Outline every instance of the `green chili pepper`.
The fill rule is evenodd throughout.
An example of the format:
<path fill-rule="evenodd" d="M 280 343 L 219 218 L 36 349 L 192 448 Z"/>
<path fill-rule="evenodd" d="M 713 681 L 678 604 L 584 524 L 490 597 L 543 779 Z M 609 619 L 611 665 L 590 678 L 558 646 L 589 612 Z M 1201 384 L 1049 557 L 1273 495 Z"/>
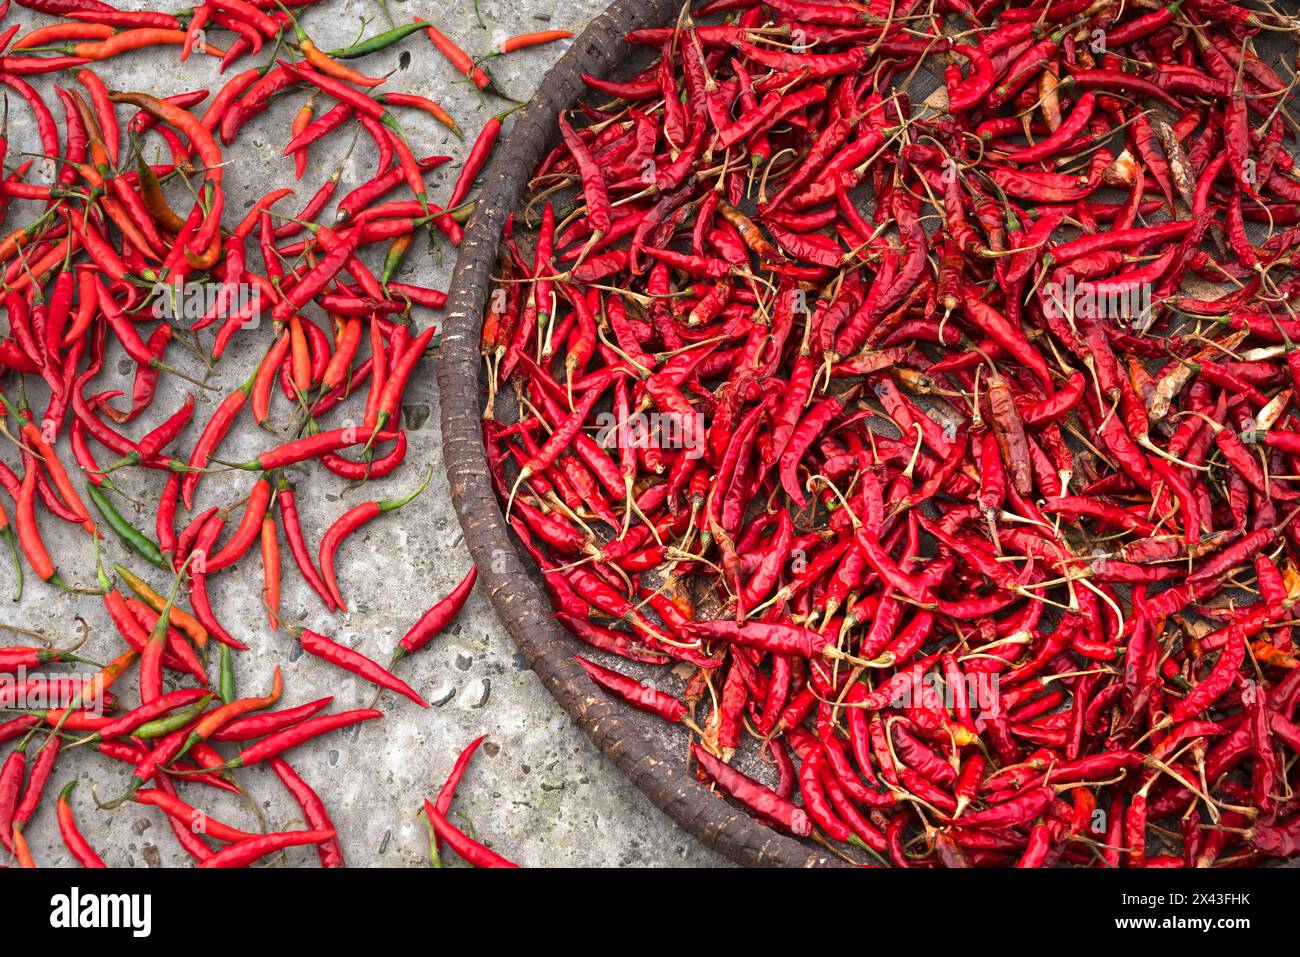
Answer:
<path fill-rule="evenodd" d="M 86 487 L 87 495 L 101 513 L 109 526 L 130 550 L 159 568 L 168 568 L 167 564 L 158 545 L 128 522 L 113 506 L 106 496 L 94 484 L 88 483 Z"/>
<path fill-rule="evenodd" d="M 231 651 L 229 646 L 223 644 L 220 649 L 219 668 L 219 694 L 224 705 L 236 700 L 235 681 Z"/>
<path fill-rule="evenodd" d="M 143 739 L 157 738 L 169 734 L 186 726 L 203 713 L 213 698 L 213 694 L 208 694 L 189 707 L 172 715 L 144 723 L 131 732 L 131 736 Z"/>
<path fill-rule="evenodd" d="M 413 22 L 393 28 L 345 48 L 327 51 L 328 55 L 335 59 L 347 59 L 358 58 L 385 49 L 412 34 L 428 27 L 429 23 Z"/>

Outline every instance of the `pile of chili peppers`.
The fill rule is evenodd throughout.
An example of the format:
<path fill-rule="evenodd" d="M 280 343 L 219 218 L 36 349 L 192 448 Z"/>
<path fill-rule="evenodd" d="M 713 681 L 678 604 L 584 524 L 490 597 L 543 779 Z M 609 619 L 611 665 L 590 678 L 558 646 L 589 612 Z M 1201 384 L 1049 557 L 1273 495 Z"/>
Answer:
<path fill-rule="evenodd" d="M 160 809 L 183 849 L 201 866 L 243 866 L 292 846 L 311 845 L 327 868 L 343 865 L 343 852 L 323 801 L 285 759 L 289 750 L 332 732 L 382 717 L 374 707 L 331 711 L 331 696 L 285 709 L 280 671 L 259 678 L 258 694 L 236 690 L 236 662 L 254 622 L 219 621 L 212 598 L 231 566 L 260 561 L 268 625 L 312 657 L 426 708 L 425 700 L 393 670 L 449 626 L 474 588 L 474 568 L 401 637 L 387 666 L 284 617 L 281 544 L 326 611 L 347 612 L 349 596 L 335 565 L 360 530 L 421 494 L 432 470 L 404 480 L 401 495 L 340 508 L 313 550 L 299 522 L 305 498 L 294 479 L 311 462 L 364 490 L 372 480 L 400 476 L 408 448 L 402 396 L 434 343 L 443 292 L 398 278 L 408 251 L 422 232 L 459 242 L 472 187 L 500 132 L 502 113 L 479 134 L 444 208 L 431 201 L 425 178 L 450 156 L 415 157 L 397 113 L 421 110 L 459 134 L 455 120 L 427 97 L 390 90 L 349 64 L 423 33 L 479 90 L 498 92 L 490 75 L 434 26 L 417 19 L 329 52 L 318 48 L 293 14 L 312 0 L 210 0 L 179 15 L 117 9 L 99 0 L 14 0 L 17 6 L 61 18 L 39 27 L 17 22 L 0 33 L 0 81 L 8 110 L 24 108 L 33 115 L 42 153 L 30 158 L 0 134 L 0 215 L 22 224 L 0 237 L 7 336 L 0 339 L 2 428 L 21 459 L 16 469 L 0 462 L 0 483 L 13 502 L 0 508 L 0 533 L 13 551 L 16 599 L 27 569 L 43 584 L 102 604 L 115 629 L 113 660 L 104 666 L 67 649 L 35 644 L 0 648 L 0 742 L 14 742 L 0 766 L 0 845 L 24 865 L 35 863 L 23 833 L 70 754 L 91 751 L 131 771 L 125 793 L 84 795 L 103 809 L 131 801 Z M 225 151 L 248 121 L 294 93 L 304 98 L 282 152 L 300 178 L 327 139 L 368 138 L 379 157 L 373 176 L 345 191 L 341 163 L 305 203 L 287 210 L 291 189 L 274 189 L 236 218 L 226 216 L 223 184 L 239 174 Z M 222 68 L 265 51 L 265 62 L 230 75 L 219 89 L 154 94 L 113 89 L 96 71 L 97 60 L 172 45 L 222 59 Z M 301 830 L 249 833 L 214 819 L 199 807 L 205 789 L 243 794 L 235 769 L 268 763 L 301 810 Z M 96 582 L 74 584 L 69 562 L 46 547 L 41 523 L 64 522 L 77 529 L 98 570 Z M 103 864 L 78 827 L 73 782 L 59 791 L 54 816 L 71 855 L 84 866 Z M 244 462 L 223 458 L 222 446 L 247 420 L 263 451 Z M 154 394 L 164 374 L 192 382 L 191 394 L 160 418 Z M 148 532 L 132 523 L 126 470 L 151 487 Z M 563 30 L 508 39 L 481 60 L 569 36 Z M 244 479 L 236 501 L 211 504 L 214 471 Z M 60 71 L 54 104 L 25 77 Z M 194 392 L 219 389 L 225 396 L 204 422 Z M 190 315 L 187 296 L 215 286 L 227 292 Z M 73 664 L 94 677 L 62 682 L 47 666 Z M 472 858 L 478 843 L 453 827 L 448 842 Z M 118 682 L 131 673 L 138 681 L 138 701 L 128 701 Z M 57 690 L 63 696 L 48 708 L 22 703 Z M 258 355 L 251 368 L 231 370 L 232 355 Z M 209 43 L 221 30 L 236 37 L 223 49 Z M 97 381 L 116 367 L 130 384 Z M 168 159 L 149 163 L 146 146 Z"/>
<path fill-rule="evenodd" d="M 819 842 L 850 861 L 898 866 L 1236 866 L 1300 853 L 1295 605 L 1300 596 L 1300 316 L 1300 169 L 1296 167 L 1295 62 L 1262 54 L 1263 40 L 1283 41 L 1293 59 L 1300 20 L 1265 2 L 1130 0 L 709 0 L 673 25 L 629 35 L 658 58 L 626 81 L 588 77 L 589 101 L 557 118 L 561 140 L 535 171 L 529 203 L 509 226 L 481 343 L 490 390 L 483 431 L 493 481 L 519 542 L 539 568 L 560 622 L 606 663 L 580 659 L 594 689 L 686 728 L 694 773 L 768 826 Z M 927 74 L 942 88 L 918 103 Z"/>

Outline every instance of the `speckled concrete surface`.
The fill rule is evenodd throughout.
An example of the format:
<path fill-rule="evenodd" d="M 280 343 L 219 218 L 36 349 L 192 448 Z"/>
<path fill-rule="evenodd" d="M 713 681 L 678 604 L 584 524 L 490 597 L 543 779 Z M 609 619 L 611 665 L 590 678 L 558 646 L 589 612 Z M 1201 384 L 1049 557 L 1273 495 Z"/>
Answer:
<path fill-rule="evenodd" d="M 293 753 L 294 766 L 318 790 L 333 814 L 349 864 L 363 866 L 424 866 L 428 838 L 418 813 L 422 797 L 435 791 L 459 749 L 479 734 L 491 735 L 470 769 L 455 806 L 488 843 L 525 865 L 716 865 L 723 862 L 670 822 L 593 749 L 524 665 L 484 597 L 474 594 L 459 622 L 429 648 L 399 665 L 399 673 L 434 704 L 427 712 L 391 694 L 380 699 L 386 719 L 339 732 Z M 283 615 L 382 660 L 413 620 L 462 578 L 468 563 L 442 469 L 432 361 L 415 379 L 405 401 L 412 448 L 400 474 L 356 491 L 317 467 L 296 474 L 305 533 L 313 547 L 333 518 L 366 497 L 387 497 L 413 486 L 426 463 L 436 470 L 430 489 L 410 507 L 372 523 L 344 547 L 338 571 L 352 611 L 331 617 L 300 579 L 285 549 Z M 370 0 L 324 0 L 302 20 L 321 48 L 340 46 L 417 16 L 435 23 L 475 54 L 516 33 L 549 28 L 580 30 L 602 7 L 601 0 L 479 2 L 486 30 L 478 26 L 469 0 Z M 372 689 L 319 661 L 302 655 L 290 635 L 272 633 L 261 609 L 261 565 L 255 552 L 213 580 L 213 601 L 220 619 L 252 649 L 237 656 L 240 694 L 262 693 L 277 662 L 284 670 L 286 706 L 333 694 L 335 710 L 366 706 Z M 106 799 L 124 788 L 127 769 L 95 754 L 71 753 L 60 759 L 50 790 L 78 778 L 74 801 L 81 829 L 110 865 L 143 867 L 188 864 L 160 812 L 133 805 L 98 812 L 91 799 L 91 785 Z M 428 95 L 450 110 L 471 138 L 484 121 L 510 104 L 477 95 L 419 34 L 362 63 L 373 75 L 394 71 L 391 87 Z M 290 121 L 307 94 L 295 92 L 248 126 L 227 154 L 227 223 L 258 196 L 291 181 L 291 163 L 279 157 Z M 74 616 L 83 616 L 91 631 L 85 654 L 102 660 L 122 646 L 97 598 L 62 594 L 31 577 L 22 601 L 0 608 L 0 622 L 43 630 L 60 644 L 77 634 Z M 174 49 L 119 58 L 98 71 L 111 87 L 168 94 L 220 85 L 214 60 L 197 56 L 180 65 Z M 217 817 L 246 829 L 289 826 L 298 810 L 269 771 L 240 771 L 250 801 L 189 785 L 182 793 Z M 264 329 L 245 332 L 218 366 L 180 447 L 189 448 L 219 399 L 243 381 L 267 344 Z M 466 147 L 422 115 L 402 116 L 417 154 L 448 153 L 457 158 L 431 178 L 433 198 L 444 197 Z M 93 559 L 84 534 L 45 515 L 41 524 L 65 579 L 93 582 Z M 507 92 L 526 98 L 563 48 L 561 44 L 494 60 L 492 70 Z M 401 277 L 445 289 L 455 254 L 445 242 L 430 251 L 419 242 Z M 352 133 L 339 131 L 315 148 L 295 202 L 300 206 L 344 156 Z M 36 859 L 47 866 L 72 863 L 56 834 L 52 796 L 27 830 Z M 205 477 L 196 508 L 237 503 L 253 482 L 249 472 Z M 157 401 L 144 420 L 126 428 L 138 438 L 179 404 L 189 385 L 164 377 Z M 229 460 L 252 457 L 272 440 L 244 418 L 220 451 Z M 10 91 L 10 169 L 17 153 L 37 146 L 29 111 Z M 340 195 L 373 175 L 374 151 L 362 140 L 344 162 Z M 95 389 L 129 385 L 133 364 L 115 346 Z M 158 500 L 163 477 L 119 473 L 122 489 L 145 503 Z M 14 5 L 4 27 L 20 20 L 29 29 L 49 20 Z M 202 370 L 196 358 L 174 345 L 167 358 L 194 373 Z M 13 204 L 5 230 L 27 221 L 31 204 Z M 110 539 L 105 557 L 146 569 Z M 125 510 L 139 527 L 153 529 L 153 509 Z M 297 849 L 286 858 L 293 865 L 315 865 L 314 852 Z M 13 572 L 0 562 L 0 595 L 10 590 Z M 337 425 L 361 413 L 349 405 L 333 413 Z M 283 425 L 291 413 L 281 395 L 273 417 Z M 49 79 L 35 81 L 59 113 Z M 6 442 L 0 457 L 17 466 L 17 452 Z M 162 143 L 150 136 L 143 149 L 151 159 Z M 128 701 L 136 700 L 133 679 L 119 688 Z M 138 6 L 162 10 L 174 5 L 147 0 Z M 46 394 L 32 392 L 33 406 L 43 408 Z M 149 577 L 159 589 L 168 584 L 157 571 Z"/>

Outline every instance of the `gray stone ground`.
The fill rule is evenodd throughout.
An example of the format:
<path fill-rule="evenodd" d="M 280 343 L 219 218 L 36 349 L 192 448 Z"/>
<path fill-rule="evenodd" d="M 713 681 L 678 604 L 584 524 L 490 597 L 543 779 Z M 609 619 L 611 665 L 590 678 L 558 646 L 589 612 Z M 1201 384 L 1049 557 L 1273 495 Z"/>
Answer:
<path fill-rule="evenodd" d="M 723 862 L 666 819 L 589 744 L 524 665 L 484 596 L 475 594 L 456 626 L 398 671 L 435 705 L 425 712 L 403 699 L 384 695 L 385 719 L 339 733 L 292 753 L 294 765 L 324 798 L 337 824 L 348 861 L 353 865 L 419 867 L 427 862 L 427 836 L 418 813 L 422 797 L 433 794 L 460 749 L 479 733 L 491 736 L 474 762 L 455 805 L 488 843 L 525 865 L 716 865 Z M 283 615 L 383 661 L 406 627 L 465 574 L 468 560 L 442 469 L 433 363 L 428 362 L 407 393 L 411 451 L 399 475 L 354 491 L 318 467 L 297 477 L 305 532 L 313 546 L 332 519 L 364 498 L 389 496 L 411 487 L 427 463 L 436 469 L 431 488 L 409 508 L 372 523 L 344 548 L 338 573 L 352 612 L 332 617 L 301 581 L 285 548 Z M 75 775 L 74 803 L 82 831 L 113 867 L 188 864 L 160 812 L 135 805 L 99 812 L 91 800 L 92 783 L 104 799 L 119 792 L 127 780 L 124 766 L 86 752 L 61 757 L 44 807 L 27 830 L 33 853 L 43 865 L 69 865 L 54 824 L 53 793 Z M 252 647 L 238 656 L 239 694 L 261 693 L 278 662 L 284 670 L 286 706 L 333 693 L 335 711 L 368 705 L 372 691 L 325 663 L 303 656 L 290 636 L 271 632 L 261 609 L 261 565 L 257 550 L 213 581 L 215 610 L 231 631 Z M 578 33 L 603 5 L 602 0 L 480 1 L 486 31 L 476 24 L 470 0 L 392 0 L 388 11 L 398 24 L 416 15 L 437 24 L 474 54 L 506 37 L 535 29 L 566 28 Z M 290 122 L 306 95 L 297 92 L 248 125 L 227 156 L 227 224 L 272 187 L 292 184 L 292 163 L 279 157 Z M 368 73 L 394 72 L 391 88 L 426 94 L 448 108 L 472 138 L 486 118 L 510 104 L 481 99 L 419 35 L 363 62 Z M 44 630 L 60 644 L 77 634 L 74 616 L 83 616 L 92 631 L 85 654 L 105 660 L 122 646 L 97 598 L 62 594 L 29 575 L 23 600 L 0 608 L 0 623 Z M 197 56 L 182 65 L 174 48 L 136 54 L 101 65 L 108 86 L 164 94 L 220 86 L 214 60 Z M 379 0 L 326 0 L 303 14 L 303 23 L 323 49 L 353 42 L 364 17 L 368 36 L 389 26 Z M 245 332 L 219 366 L 180 447 L 189 448 L 218 401 L 245 379 L 268 341 L 264 329 Z M 65 579 L 93 582 L 92 552 L 83 533 L 45 515 L 41 525 Z M 418 155 L 448 152 L 457 158 L 432 178 L 432 196 L 442 199 L 467 148 L 421 114 L 403 118 Z M 491 67 L 505 90 L 527 97 L 564 46 L 560 44 L 496 59 Z M 268 771 L 241 771 L 240 779 L 271 829 L 293 824 L 297 808 Z M 301 205 L 340 160 L 352 135 L 338 132 L 313 149 L 307 175 L 284 208 Z M 191 785 L 181 793 L 228 823 L 255 830 L 258 822 L 248 802 Z M 455 254 L 446 243 L 411 257 L 401 277 L 445 289 Z M 241 472 L 204 478 L 197 507 L 238 502 L 253 478 Z M 10 170 L 36 142 L 30 111 L 9 92 Z M 165 377 L 155 406 L 128 434 L 141 436 L 181 402 L 188 385 Z M 225 459 L 251 458 L 270 441 L 245 418 L 220 450 Z M 345 164 L 339 195 L 373 175 L 374 153 L 363 137 Z M 161 493 L 162 476 L 118 473 L 125 492 L 152 504 Z M 129 387 L 132 364 L 115 346 L 96 388 Z M 4 25 L 42 26 L 48 19 L 14 5 Z M 30 220 L 33 204 L 14 203 L 4 224 L 6 232 Z M 140 527 L 153 530 L 152 505 L 126 511 Z M 175 345 L 167 358 L 196 373 L 202 367 Z M 109 539 L 105 556 L 147 570 Z M 287 855 L 291 865 L 313 866 L 315 853 L 297 848 Z M 36 80 L 57 116 L 61 111 L 48 79 Z M 13 572 L 0 560 L 0 595 L 9 593 Z M 17 452 L 5 441 L 0 456 L 17 468 Z M 132 679 L 118 689 L 128 702 L 137 700 Z M 281 395 L 274 416 L 285 423 L 290 411 Z M 152 136 L 143 147 L 151 159 L 163 145 Z M 28 643 L 23 636 L 0 635 L 0 644 Z M 360 412 L 351 408 L 334 413 L 339 424 Z M 34 391 L 29 398 L 42 410 L 47 395 Z M 142 8 L 164 9 L 175 5 L 144 0 Z M 156 572 L 149 577 L 161 589 L 168 583 Z M 182 193 L 172 203 L 188 209 Z"/>

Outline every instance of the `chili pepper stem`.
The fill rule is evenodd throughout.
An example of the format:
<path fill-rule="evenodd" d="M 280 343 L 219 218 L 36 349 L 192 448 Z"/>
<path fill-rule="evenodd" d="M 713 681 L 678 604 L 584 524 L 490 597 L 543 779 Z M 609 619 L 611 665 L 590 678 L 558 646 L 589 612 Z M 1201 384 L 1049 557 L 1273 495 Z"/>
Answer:
<path fill-rule="evenodd" d="M 96 785 L 93 781 L 91 787 L 92 797 L 98 810 L 112 810 L 133 799 L 136 793 L 143 784 L 139 778 L 133 776 L 128 783 L 127 790 L 121 795 L 106 802 L 101 802 L 98 797 Z M 172 773 L 185 773 L 178 771 Z"/>
<path fill-rule="evenodd" d="M 100 594 L 99 589 L 86 586 L 80 586 L 69 584 L 56 572 L 45 581 L 69 593 L 95 595 Z"/>
<path fill-rule="evenodd" d="M 190 383 L 206 391 L 218 391 L 217 387 L 168 365 L 157 360 L 151 360 L 150 366 L 160 371 L 174 376 Z"/>
<path fill-rule="evenodd" d="M 513 504 L 519 486 L 531 475 L 531 471 L 526 464 L 521 469 L 513 485 L 508 499 L 507 506 L 504 514 L 505 522 L 509 523 Z"/>
<path fill-rule="evenodd" d="M 386 513 L 398 509 L 412 501 L 422 493 L 430 483 L 433 473 L 433 468 L 431 464 L 426 469 L 423 477 L 417 486 L 410 492 L 396 499 L 384 500 L 377 503 L 381 513 Z"/>

